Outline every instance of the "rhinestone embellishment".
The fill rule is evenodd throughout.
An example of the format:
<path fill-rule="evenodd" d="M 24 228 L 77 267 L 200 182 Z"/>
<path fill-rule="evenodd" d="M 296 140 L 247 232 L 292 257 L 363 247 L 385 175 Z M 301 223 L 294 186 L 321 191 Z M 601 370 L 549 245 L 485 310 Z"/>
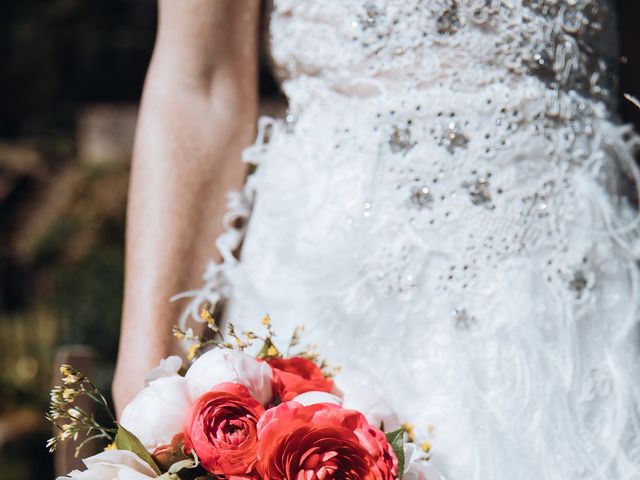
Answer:
<path fill-rule="evenodd" d="M 377 23 L 379 16 L 383 13 L 376 6 L 374 3 L 369 2 L 364 5 L 364 15 L 360 15 L 358 18 L 358 22 L 353 25 L 357 26 L 358 24 L 364 29 L 375 27 Z"/>
<path fill-rule="evenodd" d="M 461 185 L 468 189 L 471 201 L 475 205 L 482 205 L 490 203 L 492 199 L 489 189 L 489 180 L 486 178 L 478 178 L 474 183 L 465 182 Z"/>
<path fill-rule="evenodd" d="M 589 282 L 586 275 L 584 271 L 580 270 L 575 270 L 569 282 L 569 287 L 575 294 L 577 298 L 580 298 L 585 290 L 589 287 Z"/>
<path fill-rule="evenodd" d="M 456 309 L 451 312 L 454 323 L 457 328 L 464 329 L 470 328 L 472 326 L 476 323 L 475 317 L 469 315 L 466 309 Z"/>
<path fill-rule="evenodd" d="M 436 21 L 436 27 L 439 34 L 454 34 L 460 29 L 460 19 L 458 15 L 458 7 L 457 0 L 447 0 L 445 6 L 441 11 Z"/>
<path fill-rule="evenodd" d="M 438 139 L 437 142 L 440 145 L 444 145 L 450 153 L 453 153 L 456 149 L 461 148 L 466 148 L 469 142 L 469 138 L 462 132 L 457 123 L 452 121 L 448 125 L 443 136 Z"/>
<path fill-rule="evenodd" d="M 429 188 L 425 186 L 420 187 L 415 187 L 411 190 L 411 194 L 409 200 L 410 204 L 415 208 L 422 209 L 428 207 L 432 204 L 433 200 L 433 196 Z"/>
<path fill-rule="evenodd" d="M 414 142 L 412 142 L 410 129 L 406 128 L 402 128 L 394 127 L 391 135 L 389 140 L 389 144 L 390 148 L 393 153 L 397 153 L 403 151 L 408 151 L 414 146 Z"/>

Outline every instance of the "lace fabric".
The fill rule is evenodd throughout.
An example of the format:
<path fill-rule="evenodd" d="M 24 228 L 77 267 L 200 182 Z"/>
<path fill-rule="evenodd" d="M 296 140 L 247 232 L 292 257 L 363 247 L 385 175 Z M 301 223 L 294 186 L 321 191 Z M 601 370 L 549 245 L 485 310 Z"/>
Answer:
<path fill-rule="evenodd" d="M 348 92 L 376 92 L 375 81 L 397 89 L 417 89 L 440 85 L 450 89 L 472 90 L 498 82 L 516 84 L 526 77 L 535 76 L 551 89 L 576 90 L 586 96 L 610 103 L 616 97 L 611 94 L 616 85 L 615 67 L 617 51 L 614 15 L 609 1 L 585 0 L 418 0 L 403 1 L 373 0 L 357 2 L 301 2 L 297 0 L 276 1 L 271 21 L 272 54 L 289 98 L 295 100 L 295 83 L 312 78 L 322 79 L 324 86 Z"/>
<path fill-rule="evenodd" d="M 615 23 L 608 3 L 594 0 L 457 0 L 363 2 L 280 0 L 274 3 L 271 28 L 272 52 L 291 106 L 286 121 L 261 118 L 257 143 L 245 151 L 245 160 L 258 166 L 241 193 L 233 197 L 226 225 L 247 219 L 241 228 L 231 228 L 217 241 L 225 262 L 209 267 L 202 290 L 185 294 L 194 298 L 184 320 L 204 301 L 228 303 L 227 317 L 239 328 L 255 328 L 255 322 L 267 311 L 283 338 L 300 322 L 307 326 L 307 336 L 332 362 L 344 368 L 374 373 L 388 391 L 392 405 L 403 419 L 414 424 L 418 438 L 432 443 L 432 462 L 446 479 L 637 479 L 640 471 L 640 344 L 638 324 L 637 215 L 626 196 L 639 180 L 633 154 L 640 143 L 629 127 L 617 124 L 611 112 L 616 87 L 609 64 L 615 56 Z M 243 240 L 241 260 L 232 255 Z"/>

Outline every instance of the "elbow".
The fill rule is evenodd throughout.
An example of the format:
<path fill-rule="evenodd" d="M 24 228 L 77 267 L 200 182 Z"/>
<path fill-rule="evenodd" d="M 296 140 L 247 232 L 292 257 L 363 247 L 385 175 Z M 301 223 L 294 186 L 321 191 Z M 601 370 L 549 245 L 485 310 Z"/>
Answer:
<path fill-rule="evenodd" d="M 192 65 L 154 54 L 145 82 L 144 97 L 151 96 L 155 101 L 166 102 L 185 102 L 191 105 L 197 103 L 197 113 L 205 112 L 218 118 L 224 118 L 234 124 L 236 120 L 243 124 L 248 121 L 255 122 L 258 110 L 258 82 L 256 69 L 230 63 L 213 64 L 209 62 L 197 62 Z"/>

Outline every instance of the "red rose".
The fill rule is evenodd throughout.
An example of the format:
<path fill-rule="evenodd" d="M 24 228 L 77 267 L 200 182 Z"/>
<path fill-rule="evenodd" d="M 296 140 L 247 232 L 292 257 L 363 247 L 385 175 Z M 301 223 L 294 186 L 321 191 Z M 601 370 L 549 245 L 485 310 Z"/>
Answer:
<path fill-rule="evenodd" d="M 256 462 L 257 440 L 257 423 L 264 410 L 261 404 L 251 396 L 247 388 L 241 385 L 232 383 L 224 383 L 217 386 L 197 399 L 184 432 L 184 440 L 187 451 L 195 451 L 205 469 L 214 474 L 229 477 L 237 476 L 243 478 L 252 476 Z"/>
<path fill-rule="evenodd" d="M 311 361 L 300 357 L 286 358 L 288 359 L 280 358 L 269 359 L 268 363 L 272 368 L 275 388 L 279 395 L 282 402 L 291 400 L 301 393 L 312 391 L 322 391 L 331 393 L 334 388 L 334 384 L 332 380 L 326 378 L 319 367 Z"/>
<path fill-rule="evenodd" d="M 258 451 L 259 470 L 264 480 L 329 480 L 347 478 L 351 480 L 391 480 L 398 477 L 397 460 L 383 433 L 378 429 L 368 424 L 364 416 L 357 411 L 344 409 L 334 404 L 319 404 L 304 406 L 296 402 L 287 402 L 267 411 L 258 423 L 258 435 L 260 440 Z"/>

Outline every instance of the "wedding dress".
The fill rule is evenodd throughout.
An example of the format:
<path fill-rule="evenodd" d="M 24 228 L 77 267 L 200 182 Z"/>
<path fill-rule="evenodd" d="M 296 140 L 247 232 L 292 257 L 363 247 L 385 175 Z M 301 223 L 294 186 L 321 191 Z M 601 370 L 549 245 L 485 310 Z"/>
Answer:
<path fill-rule="evenodd" d="M 332 364 L 375 375 L 401 419 L 413 423 L 417 437 L 432 443 L 432 463 L 447 480 L 507 480 L 640 479 L 640 343 L 638 323 L 637 213 L 630 203 L 639 175 L 632 156 L 639 139 L 616 119 L 616 29 L 612 3 L 605 0 L 482 0 L 324 1 L 276 0 L 271 15 L 271 54 L 290 105 L 286 120 L 260 119 L 257 143 L 245 151 L 245 160 L 257 166 L 242 193 L 231 196 L 226 231 L 217 242 L 225 261 L 209 268 L 203 290 L 187 293 L 194 298 L 189 313 L 195 316 L 202 301 L 226 303 L 228 319 L 239 329 L 259 330 L 259 319 L 268 312 L 284 344 L 294 326 L 305 324 L 306 336 Z"/>

